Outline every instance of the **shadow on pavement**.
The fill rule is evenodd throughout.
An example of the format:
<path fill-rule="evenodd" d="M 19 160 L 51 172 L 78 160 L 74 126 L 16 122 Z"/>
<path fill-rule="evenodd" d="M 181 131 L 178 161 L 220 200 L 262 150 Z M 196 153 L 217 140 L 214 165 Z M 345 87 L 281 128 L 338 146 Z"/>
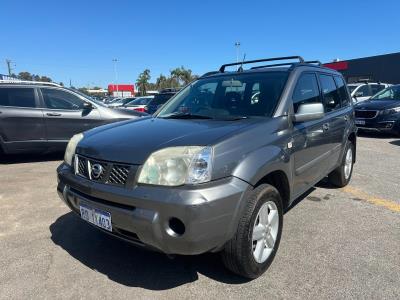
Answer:
<path fill-rule="evenodd" d="M 400 146 L 400 140 L 396 140 L 394 141 L 390 141 L 389 143 L 396 146 Z"/>
<path fill-rule="evenodd" d="M 52 241 L 86 266 L 105 275 L 110 279 L 125 286 L 145 288 L 151 290 L 164 290 L 173 288 L 187 283 L 196 281 L 199 273 L 218 281 L 231 284 L 240 284 L 249 281 L 231 273 L 225 269 L 218 254 L 207 254 L 195 256 L 178 256 L 174 259 L 170 259 L 166 255 L 138 248 L 128 243 L 108 235 L 94 228 L 80 219 L 72 212 L 59 217 L 50 227 Z"/>
<path fill-rule="evenodd" d="M 38 162 L 62 160 L 64 155 L 64 152 L 53 152 L 55 153 L 37 154 L 25 154 L 1 155 L 0 153 L 0 164 L 8 164 L 27 163 Z"/>

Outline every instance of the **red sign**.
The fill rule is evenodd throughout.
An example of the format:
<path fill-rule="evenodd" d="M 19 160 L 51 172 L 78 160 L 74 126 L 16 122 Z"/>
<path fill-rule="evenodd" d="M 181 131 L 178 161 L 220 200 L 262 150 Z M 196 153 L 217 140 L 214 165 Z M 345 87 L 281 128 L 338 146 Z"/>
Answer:
<path fill-rule="evenodd" d="M 109 84 L 108 87 L 108 91 L 111 93 L 115 91 L 124 92 L 132 92 L 130 93 L 134 94 L 134 85 L 124 84 Z"/>
<path fill-rule="evenodd" d="M 328 63 L 324 64 L 325 67 L 333 69 L 338 71 L 343 70 L 347 70 L 348 68 L 348 62 L 346 61 L 342 61 L 338 62 Z"/>

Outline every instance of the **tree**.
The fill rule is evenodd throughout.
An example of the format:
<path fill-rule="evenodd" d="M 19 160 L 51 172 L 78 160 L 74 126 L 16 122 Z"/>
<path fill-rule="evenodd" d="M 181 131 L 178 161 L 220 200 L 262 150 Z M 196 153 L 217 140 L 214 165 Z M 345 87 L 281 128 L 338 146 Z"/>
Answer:
<path fill-rule="evenodd" d="M 39 81 L 44 82 L 52 82 L 52 79 L 46 76 L 41 76 Z"/>
<path fill-rule="evenodd" d="M 140 95 L 146 95 L 146 93 L 148 89 L 149 81 L 151 77 L 150 75 L 150 71 L 149 69 L 145 69 L 139 76 L 136 82 L 136 84 L 139 90 Z"/>
<path fill-rule="evenodd" d="M 31 73 L 24 71 L 25 72 L 20 72 L 18 75 L 18 79 L 30 81 L 34 80 L 33 79 L 33 78 L 31 74 Z"/>

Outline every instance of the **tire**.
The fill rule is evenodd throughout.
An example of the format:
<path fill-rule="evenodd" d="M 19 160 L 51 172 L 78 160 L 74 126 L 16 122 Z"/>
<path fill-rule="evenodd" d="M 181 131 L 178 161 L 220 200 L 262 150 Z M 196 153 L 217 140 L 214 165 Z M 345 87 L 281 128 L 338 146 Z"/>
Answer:
<path fill-rule="evenodd" d="M 352 174 L 353 170 L 355 149 L 354 144 L 351 142 L 349 140 L 346 146 L 341 165 L 336 169 L 329 174 L 328 176 L 330 183 L 339 188 L 343 187 L 347 185 L 351 179 Z M 351 151 L 351 161 L 350 166 L 348 159 L 349 151 Z M 346 169 L 346 168 L 350 167 L 350 170 Z M 347 159 L 347 163 L 346 165 L 346 161 Z"/>
<path fill-rule="evenodd" d="M 239 221 L 238 227 L 234 236 L 225 246 L 221 254 L 224 265 L 231 271 L 243 277 L 253 279 L 258 277 L 266 271 L 272 262 L 278 249 L 282 233 L 283 217 L 282 201 L 279 193 L 273 186 L 266 184 L 262 184 L 253 190 L 248 199 L 248 202 L 244 212 Z M 264 226 L 266 214 L 264 213 L 268 213 L 266 219 L 271 222 L 268 228 L 270 231 Z M 257 236 L 257 241 L 252 239 Z M 260 212 L 263 217 L 259 217 Z M 262 251 L 263 255 L 259 255 Z"/>

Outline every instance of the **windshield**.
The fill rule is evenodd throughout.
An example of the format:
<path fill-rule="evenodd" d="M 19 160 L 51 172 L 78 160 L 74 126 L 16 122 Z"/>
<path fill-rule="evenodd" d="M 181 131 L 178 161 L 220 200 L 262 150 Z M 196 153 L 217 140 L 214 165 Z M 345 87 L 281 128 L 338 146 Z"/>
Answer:
<path fill-rule="evenodd" d="M 377 94 L 370 98 L 372 100 L 400 100 L 400 85 L 395 85 L 397 86 L 392 86 L 385 89 L 377 93 Z"/>
<path fill-rule="evenodd" d="M 348 88 L 351 94 L 358 86 L 359 85 L 348 85 Z"/>
<path fill-rule="evenodd" d="M 144 98 L 137 98 L 134 100 L 128 103 L 127 102 L 127 106 L 140 105 L 147 105 L 152 99 L 151 97 L 148 97 Z"/>
<path fill-rule="evenodd" d="M 279 99 L 286 82 L 288 76 L 287 72 L 276 71 L 276 72 L 226 75 L 200 79 L 189 85 L 164 106 L 156 117 L 167 117 L 180 114 L 201 116 L 214 119 L 225 119 L 256 116 L 271 117 Z"/>

